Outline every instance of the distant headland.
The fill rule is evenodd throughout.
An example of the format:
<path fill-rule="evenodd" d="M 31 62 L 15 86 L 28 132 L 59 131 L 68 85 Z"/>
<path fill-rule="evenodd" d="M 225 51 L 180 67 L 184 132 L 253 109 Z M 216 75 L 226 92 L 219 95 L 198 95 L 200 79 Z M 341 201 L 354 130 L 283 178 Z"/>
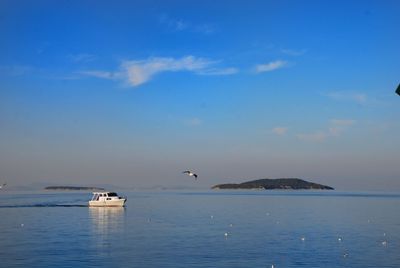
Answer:
<path fill-rule="evenodd" d="M 219 184 L 212 187 L 211 189 L 258 189 L 271 190 L 275 189 L 296 190 L 306 189 L 327 190 L 334 190 L 334 188 L 332 187 L 315 183 L 296 178 L 279 178 L 277 179 L 259 179 L 237 184 Z"/>
<path fill-rule="evenodd" d="M 84 191 L 101 191 L 106 189 L 99 187 L 86 187 L 68 186 L 49 186 L 44 188 L 46 190 L 58 190 L 75 191 L 81 190 Z"/>

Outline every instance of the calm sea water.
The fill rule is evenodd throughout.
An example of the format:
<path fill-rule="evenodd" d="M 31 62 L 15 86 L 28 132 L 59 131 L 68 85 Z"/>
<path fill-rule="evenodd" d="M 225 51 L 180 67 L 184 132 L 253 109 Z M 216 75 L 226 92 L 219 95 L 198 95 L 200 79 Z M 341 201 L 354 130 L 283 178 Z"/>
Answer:
<path fill-rule="evenodd" d="M 126 208 L 90 208 L 85 206 L 87 200 L 91 198 L 91 193 L 57 193 L 47 192 L 15 193 L 3 191 L 0 195 L 0 267 L 273 267 L 396 267 L 400 267 L 400 194 L 320 192 L 253 191 L 155 192 L 134 192 L 120 193 L 128 197 Z"/>

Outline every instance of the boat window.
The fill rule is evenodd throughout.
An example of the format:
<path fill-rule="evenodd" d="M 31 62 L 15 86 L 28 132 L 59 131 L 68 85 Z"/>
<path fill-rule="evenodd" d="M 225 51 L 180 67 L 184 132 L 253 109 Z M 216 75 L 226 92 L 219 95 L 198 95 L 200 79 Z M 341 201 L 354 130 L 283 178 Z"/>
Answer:
<path fill-rule="evenodd" d="M 109 194 L 108 192 L 108 196 L 113 197 L 119 196 L 114 192 L 110 192 Z"/>
<path fill-rule="evenodd" d="M 107 198 L 107 200 L 111 200 L 111 198 Z"/>

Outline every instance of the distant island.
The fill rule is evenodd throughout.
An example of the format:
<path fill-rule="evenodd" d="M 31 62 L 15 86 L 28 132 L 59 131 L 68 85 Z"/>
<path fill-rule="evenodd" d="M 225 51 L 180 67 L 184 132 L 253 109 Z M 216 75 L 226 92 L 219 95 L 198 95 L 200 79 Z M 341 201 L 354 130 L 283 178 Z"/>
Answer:
<path fill-rule="evenodd" d="M 286 189 L 295 190 L 306 189 L 329 190 L 335 190 L 332 187 L 310 182 L 301 179 L 295 178 L 280 178 L 276 179 L 259 179 L 237 184 L 219 184 L 212 187 L 211 189 L 262 189 L 266 190 L 281 189 Z"/>
<path fill-rule="evenodd" d="M 87 191 L 101 191 L 106 189 L 99 187 L 86 187 L 68 186 L 49 186 L 44 188 L 46 190 L 61 190 L 76 191 L 80 190 Z"/>

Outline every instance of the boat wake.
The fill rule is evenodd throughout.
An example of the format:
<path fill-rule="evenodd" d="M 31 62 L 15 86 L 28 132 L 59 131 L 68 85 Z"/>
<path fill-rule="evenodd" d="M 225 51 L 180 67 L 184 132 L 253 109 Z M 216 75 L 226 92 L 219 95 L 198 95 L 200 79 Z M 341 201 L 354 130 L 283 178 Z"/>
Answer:
<path fill-rule="evenodd" d="M 23 205 L 0 205 L 0 208 L 35 208 L 52 207 L 88 207 L 88 205 L 82 204 L 25 204 L 27 205 L 21 204 Z"/>

